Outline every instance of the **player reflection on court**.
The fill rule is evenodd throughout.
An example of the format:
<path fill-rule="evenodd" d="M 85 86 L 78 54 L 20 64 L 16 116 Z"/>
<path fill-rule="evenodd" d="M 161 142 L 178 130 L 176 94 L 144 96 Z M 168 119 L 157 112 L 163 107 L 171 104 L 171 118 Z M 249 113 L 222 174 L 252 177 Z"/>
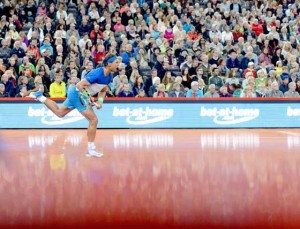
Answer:
<path fill-rule="evenodd" d="M 35 146 L 42 147 L 48 146 L 54 144 L 56 144 L 56 141 L 60 139 L 60 140 L 63 139 L 62 146 L 66 145 L 64 144 L 69 144 L 72 146 L 78 146 L 82 141 L 83 137 L 82 135 L 70 134 L 66 136 L 56 135 L 29 135 L 28 138 L 28 142 L 29 148 L 31 148 Z M 62 142 L 58 143 L 61 144 L 61 143 Z"/>
<path fill-rule="evenodd" d="M 162 133 L 156 132 L 158 133 L 151 133 L 123 134 L 114 134 L 113 137 L 113 141 L 114 147 L 115 149 L 124 148 L 128 148 L 132 147 L 148 149 L 159 148 L 169 147 L 173 147 L 173 136 L 172 134 Z"/>
<path fill-rule="evenodd" d="M 202 133 L 200 139 L 201 148 L 203 149 L 207 148 L 211 149 L 212 148 L 224 148 L 233 150 L 236 149 L 240 148 L 241 149 L 246 147 L 247 148 L 258 148 L 260 145 L 260 137 L 258 134 L 252 133 L 238 133 L 240 134 L 234 133 L 221 133 L 223 134 L 217 133 Z"/>

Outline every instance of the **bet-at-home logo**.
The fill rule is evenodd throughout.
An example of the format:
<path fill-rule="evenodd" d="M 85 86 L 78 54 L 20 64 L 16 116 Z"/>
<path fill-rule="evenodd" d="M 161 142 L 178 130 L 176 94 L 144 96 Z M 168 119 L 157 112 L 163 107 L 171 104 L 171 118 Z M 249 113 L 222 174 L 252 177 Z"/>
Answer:
<path fill-rule="evenodd" d="M 209 108 L 201 107 L 200 114 L 201 117 L 212 117 L 215 124 L 224 125 L 229 125 L 247 122 L 256 118 L 259 117 L 260 111 L 259 109 L 239 109 L 235 107 L 217 108 L 218 107 Z"/>
<path fill-rule="evenodd" d="M 126 117 L 126 121 L 128 124 L 137 125 L 142 125 L 155 123 L 163 121 L 172 118 L 174 114 L 174 110 L 172 109 L 162 109 L 158 108 L 152 109 L 148 107 L 145 108 L 141 107 L 132 109 L 128 107 L 126 108 L 120 108 L 116 106 L 113 109 L 113 116 L 116 117 Z"/>

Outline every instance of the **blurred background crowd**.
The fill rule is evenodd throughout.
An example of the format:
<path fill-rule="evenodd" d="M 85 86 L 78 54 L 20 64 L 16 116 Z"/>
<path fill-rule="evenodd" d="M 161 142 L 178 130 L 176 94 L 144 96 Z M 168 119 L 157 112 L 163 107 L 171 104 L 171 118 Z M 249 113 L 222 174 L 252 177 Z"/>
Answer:
<path fill-rule="evenodd" d="M 229 97 L 253 98 L 258 97 L 298 97 L 300 90 L 300 73 L 299 68 L 300 46 L 300 0 L 263 1 L 213 0 L 209 1 L 181 0 L 155 0 L 151 1 L 139 0 L 128 1 L 124 0 L 27 0 L 3 0 L 0 4 L 0 77 L 0 97 L 25 97 L 32 91 L 43 89 L 45 96 L 53 98 L 65 98 L 68 90 L 87 75 L 89 71 L 102 65 L 102 61 L 107 53 L 113 53 L 121 58 L 122 62 L 110 85 L 109 97 L 204 97 L 208 98 Z"/>

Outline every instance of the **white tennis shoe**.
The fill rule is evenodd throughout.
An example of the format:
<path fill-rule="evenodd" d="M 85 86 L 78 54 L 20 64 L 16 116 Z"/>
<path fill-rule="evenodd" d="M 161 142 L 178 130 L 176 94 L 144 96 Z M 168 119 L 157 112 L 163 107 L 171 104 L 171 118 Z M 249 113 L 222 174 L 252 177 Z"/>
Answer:
<path fill-rule="evenodd" d="M 39 90 L 35 92 L 32 92 L 28 95 L 30 96 L 26 96 L 30 98 L 36 99 L 44 94 L 43 93 L 43 92 Z"/>
<path fill-rule="evenodd" d="M 100 152 L 99 152 L 95 149 L 87 149 L 86 154 L 87 157 L 102 157 L 104 154 Z"/>

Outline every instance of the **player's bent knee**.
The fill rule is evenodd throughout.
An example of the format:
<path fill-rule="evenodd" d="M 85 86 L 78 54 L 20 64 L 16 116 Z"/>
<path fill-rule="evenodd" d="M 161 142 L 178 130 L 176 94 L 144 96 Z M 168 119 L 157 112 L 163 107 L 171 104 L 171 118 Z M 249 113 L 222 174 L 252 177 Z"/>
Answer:
<path fill-rule="evenodd" d="M 56 114 L 59 118 L 62 118 L 66 116 L 67 112 L 63 111 L 57 111 Z"/>
<path fill-rule="evenodd" d="M 66 114 L 60 113 L 55 114 L 60 118 L 63 118 L 65 115 Z"/>
<path fill-rule="evenodd" d="M 98 123 L 98 119 L 97 116 L 92 116 L 94 117 L 91 117 L 89 121 L 90 121 L 90 124 L 95 125 L 99 124 Z"/>

